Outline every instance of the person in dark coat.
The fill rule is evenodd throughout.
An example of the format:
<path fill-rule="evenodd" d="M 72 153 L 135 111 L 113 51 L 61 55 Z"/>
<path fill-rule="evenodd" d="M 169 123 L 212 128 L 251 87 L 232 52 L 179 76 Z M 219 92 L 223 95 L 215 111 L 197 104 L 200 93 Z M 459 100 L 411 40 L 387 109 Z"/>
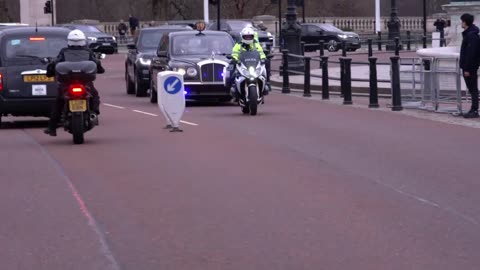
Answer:
<path fill-rule="evenodd" d="M 466 85 L 472 98 L 472 103 L 470 111 L 463 116 L 466 118 L 478 118 L 479 101 L 478 78 L 478 71 L 480 60 L 480 45 L 479 28 L 473 24 L 474 20 L 474 16 L 470 14 L 463 14 L 461 17 L 463 31 L 463 40 L 460 53 L 460 65 Z"/>
<path fill-rule="evenodd" d="M 136 35 L 136 31 L 139 27 L 139 20 L 135 17 L 131 15 L 129 15 L 129 24 L 132 37 Z"/>

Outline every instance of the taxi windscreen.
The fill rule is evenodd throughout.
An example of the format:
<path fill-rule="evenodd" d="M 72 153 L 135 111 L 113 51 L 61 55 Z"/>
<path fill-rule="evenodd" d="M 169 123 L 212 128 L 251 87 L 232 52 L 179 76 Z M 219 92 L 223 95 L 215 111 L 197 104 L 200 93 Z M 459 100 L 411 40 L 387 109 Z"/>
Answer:
<path fill-rule="evenodd" d="M 2 53 L 1 51 L 2 57 L 13 64 L 17 62 L 21 64 L 26 62 L 39 61 L 46 57 L 56 57 L 62 48 L 68 47 L 66 37 L 58 36 L 38 36 L 28 36 L 5 38 L 1 47 Z"/>
<path fill-rule="evenodd" d="M 162 37 L 166 31 L 145 31 L 141 36 L 139 41 L 138 44 L 138 49 L 141 50 L 155 50 L 157 49 L 159 44 Z"/>
<path fill-rule="evenodd" d="M 188 35 L 177 35 L 172 41 L 172 54 L 177 56 L 194 55 L 211 55 L 212 53 L 217 54 L 231 54 L 234 43 L 229 35 L 194 35 L 196 36 Z"/>

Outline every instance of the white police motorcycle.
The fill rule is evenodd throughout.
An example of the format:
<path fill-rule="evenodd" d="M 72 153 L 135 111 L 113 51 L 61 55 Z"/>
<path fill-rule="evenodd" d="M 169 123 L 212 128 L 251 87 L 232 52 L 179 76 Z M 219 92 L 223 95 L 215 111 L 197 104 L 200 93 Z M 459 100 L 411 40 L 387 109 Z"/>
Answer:
<path fill-rule="evenodd" d="M 234 88 L 238 95 L 238 102 L 241 107 L 244 114 L 256 115 L 258 105 L 264 103 L 264 90 L 266 90 L 267 74 L 264 62 L 261 61 L 260 54 L 256 51 L 252 51 L 250 52 L 242 52 L 233 72 L 235 72 Z M 231 77 L 226 67 L 224 73 L 224 84 L 227 85 L 226 80 Z"/>

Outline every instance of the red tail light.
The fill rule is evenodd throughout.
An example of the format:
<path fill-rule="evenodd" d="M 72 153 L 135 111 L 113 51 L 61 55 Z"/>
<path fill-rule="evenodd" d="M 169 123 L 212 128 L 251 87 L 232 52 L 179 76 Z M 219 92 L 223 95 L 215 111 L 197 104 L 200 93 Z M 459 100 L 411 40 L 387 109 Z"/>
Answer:
<path fill-rule="evenodd" d="M 85 93 L 85 89 L 83 85 L 72 85 L 70 88 L 70 93 L 73 95 L 81 95 Z"/>
<path fill-rule="evenodd" d="M 4 74 L 0 73 L 0 91 L 4 90 L 3 89 L 3 75 Z"/>

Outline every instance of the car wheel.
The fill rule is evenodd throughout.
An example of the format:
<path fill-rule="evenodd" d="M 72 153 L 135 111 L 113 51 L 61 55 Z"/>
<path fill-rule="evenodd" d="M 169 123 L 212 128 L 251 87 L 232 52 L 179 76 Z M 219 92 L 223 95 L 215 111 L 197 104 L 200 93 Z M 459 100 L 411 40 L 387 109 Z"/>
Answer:
<path fill-rule="evenodd" d="M 149 89 L 142 84 L 138 82 L 138 79 L 136 75 L 134 79 L 134 83 L 135 93 L 136 97 L 143 97 L 147 96 L 147 90 Z"/>
<path fill-rule="evenodd" d="M 125 74 L 126 90 L 127 94 L 134 94 L 135 90 L 134 85 L 131 81 L 129 76 L 128 73 L 127 66 L 125 69 Z"/>
<path fill-rule="evenodd" d="M 334 52 L 338 51 L 338 45 L 336 41 L 335 40 L 331 40 L 328 44 L 328 47 L 327 48 L 329 52 Z"/>
<path fill-rule="evenodd" d="M 157 93 L 153 85 L 153 80 L 151 80 L 150 89 L 150 102 L 154 104 L 158 102 L 157 95 Z"/>

